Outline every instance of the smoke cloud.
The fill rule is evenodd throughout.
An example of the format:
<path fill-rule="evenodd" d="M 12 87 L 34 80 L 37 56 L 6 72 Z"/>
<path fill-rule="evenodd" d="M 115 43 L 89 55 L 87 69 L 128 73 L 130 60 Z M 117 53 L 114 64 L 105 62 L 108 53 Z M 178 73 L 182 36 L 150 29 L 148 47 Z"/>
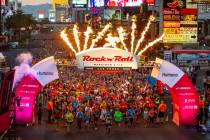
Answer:
<path fill-rule="evenodd" d="M 21 54 L 17 56 L 16 60 L 19 62 L 19 66 L 17 66 L 13 69 L 15 69 L 14 81 L 13 84 L 13 88 L 15 87 L 17 83 L 21 81 L 21 80 L 24 76 L 32 73 L 32 70 L 30 66 L 32 62 L 33 58 L 34 57 L 30 54 L 32 53 L 21 53 Z"/>
<path fill-rule="evenodd" d="M 18 55 L 16 59 L 19 63 L 21 65 L 22 64 L 26 64 L 30 65 L 32 63 L 33 57 L 31 53 L 22 53 Z"/>

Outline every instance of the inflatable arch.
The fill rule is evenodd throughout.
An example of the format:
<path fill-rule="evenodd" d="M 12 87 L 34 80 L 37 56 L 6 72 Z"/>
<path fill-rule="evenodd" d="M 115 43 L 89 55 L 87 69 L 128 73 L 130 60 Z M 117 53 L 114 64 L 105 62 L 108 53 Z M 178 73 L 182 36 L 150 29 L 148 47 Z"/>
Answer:
<path fill-rule="evenodd" d="M 16 107 L 16 123 L 19 124 L 28 124 L 33 122 L 35 100 L 38 92 L 47 84 L 52 81 L 59 78 L 57 68 L 55 62 L 54 57 L 49 57 L 45 59 L 36 64 L 31 68 L 30 69 L 28 73 L 24 74 L 24 75 L 20 82 L 15 86 L 15 90 L 17 102 Z M 15 73 L 15 80 L 17 75 L 18 78 L 18 73 L 19 72 Z"/>
<path fill-rule="evenodd" d="M 177 125 L 195 125 L 196 121 L 196 117 L 198 113 L 199 109 L 198 102 L 198 93 L 197 93 L 195 88 L 191 81 L 185 73 L 176 66 L 173 64 L 167 61 L 157 58 L 156 59 L 155 64 L 152 71 L 151 76 L 159 80 L 165 85 L 166 85 L 172 96 L 173 112 L 173 122 Z"/>

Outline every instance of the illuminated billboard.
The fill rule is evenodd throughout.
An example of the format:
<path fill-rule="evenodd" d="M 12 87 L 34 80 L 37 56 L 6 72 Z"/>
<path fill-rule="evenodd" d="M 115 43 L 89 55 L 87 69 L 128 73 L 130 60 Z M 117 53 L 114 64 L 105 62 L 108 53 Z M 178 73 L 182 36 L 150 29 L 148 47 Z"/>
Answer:
<path fill-rule="evenodd" d="M 68 4 L 68 0 L 53 0 L 52 3 L 52 10 L 55 10 L 56 9 L 56 5 L 61 5 L 62 7 L 66 7 Z"/>
<path fill-rule="evenodd" d="M 107 0 L 106 6 L 110 7 L 114 7 L 118 6 L 123 7 L 127 7 L 140 6 L 143 2 L 143 0 Z"/>
<path fill-rule="evenodd" d="M 72 4 L 77 5 L 83 5 L 87 4 L 87 0 L 73 0 L 72 3 Z"/>
<path fill-rule="evenodd" d="M 163 5 L 164 3 L 164 8 L 186 8 L 186 0 L 164 0 Z"/>
<path fill-rule="evenodd" d="M 103 7 L 104 5 L 104 0 L 89 0 L 89 2 L 88 6 L 91 7 Z"/>
<path fill-rule="evenodd" d="M 121 9 L 105 9 L 104 12 L 104 19 L 120 20 L 121 20 Z"/>
<path fill-rule="evenodd" d="M 163 26 L 163 30 L 165 35 L 163 39 L 163 42 L 166 43 L 197 43 L 197 9 L 183 8 L 179 9 L 165 8 L 163 10 L 163 19 L 164 17 Z"/>

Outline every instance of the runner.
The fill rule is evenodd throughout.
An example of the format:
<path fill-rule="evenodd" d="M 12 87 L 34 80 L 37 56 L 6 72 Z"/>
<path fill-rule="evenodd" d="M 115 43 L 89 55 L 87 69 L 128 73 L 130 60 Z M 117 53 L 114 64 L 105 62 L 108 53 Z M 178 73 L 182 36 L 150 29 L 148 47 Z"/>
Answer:
<path fill-rule="evenodd" d="M 82 127 L 83 113 L 79 107 L 77 114 L 76 112 L 77 124 L 77 126 L 80 131 Z"/>
<path fill-rule="evenodd" d="M 119 125 L 119 128 L 122 120 L 122 113 L 118 110 L 120 109 L 117 109 L 114 114 L 115 123 L 116 123 L 118 127 Z"/>
<path fill-rule="evenodd" d="M 165 103 L 163 102 L 165 101 L 161 101 L 161 103 L 158 108 L 158 113 L 159 123 L 162 124 L 160 123 L 164 124 L 165 120 L 166 111 L 167 107 Z"/>
<path fill-rule="evenodd" d="M 66 114 L 65 115 L 66 122 L 67 128 L 67 132 L 69 132 L 69 129 L 72 124 L 74 120 L 74 116 L 73 113 L 68 110 Z"/>
<path fill-rule="evenodd" d="M 110 134 L 111 132 L 112 118 L 112 114 L 110 110 L 109 109 L 105 115 L 105 121 L 106 129 L 106 133 Z"/>

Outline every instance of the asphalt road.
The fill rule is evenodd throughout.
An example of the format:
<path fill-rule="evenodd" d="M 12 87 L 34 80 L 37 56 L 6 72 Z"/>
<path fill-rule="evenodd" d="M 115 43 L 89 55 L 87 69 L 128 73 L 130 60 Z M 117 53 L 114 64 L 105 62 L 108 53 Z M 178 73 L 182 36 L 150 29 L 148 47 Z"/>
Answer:
<path fill-rule="evenodd" d="M 83 129 L 79 131 L 75 126 L 72 127 L 69 132 L 67 132 L 65 127 L 64 126 L 60 126 L 57 131 L 56 128 L 57 128 L 55 124 L 44 124 L 40 125 L 36 124 L 35 126 L 25 127 L 18 127 L 17 130 L 17 135 L 19 139 L 20 140 L 75 140 L 210 140 L 210 134 L 203 135 L 199 133 L 198 134 L 194 128 L 178 127 L 173 124 L 166 124 L 162 126 L 151 127 L 149 128 L 145 128 L 144 125 L 140 124 L 132 128 L 126 128 L 122 126 L 121 127 L 113 126 L 110 134 L 106 134 L 105 132 L 105 128 L 102 124 L 97 131 L 93 129 L 87 130 L 84 127 Z"/>

